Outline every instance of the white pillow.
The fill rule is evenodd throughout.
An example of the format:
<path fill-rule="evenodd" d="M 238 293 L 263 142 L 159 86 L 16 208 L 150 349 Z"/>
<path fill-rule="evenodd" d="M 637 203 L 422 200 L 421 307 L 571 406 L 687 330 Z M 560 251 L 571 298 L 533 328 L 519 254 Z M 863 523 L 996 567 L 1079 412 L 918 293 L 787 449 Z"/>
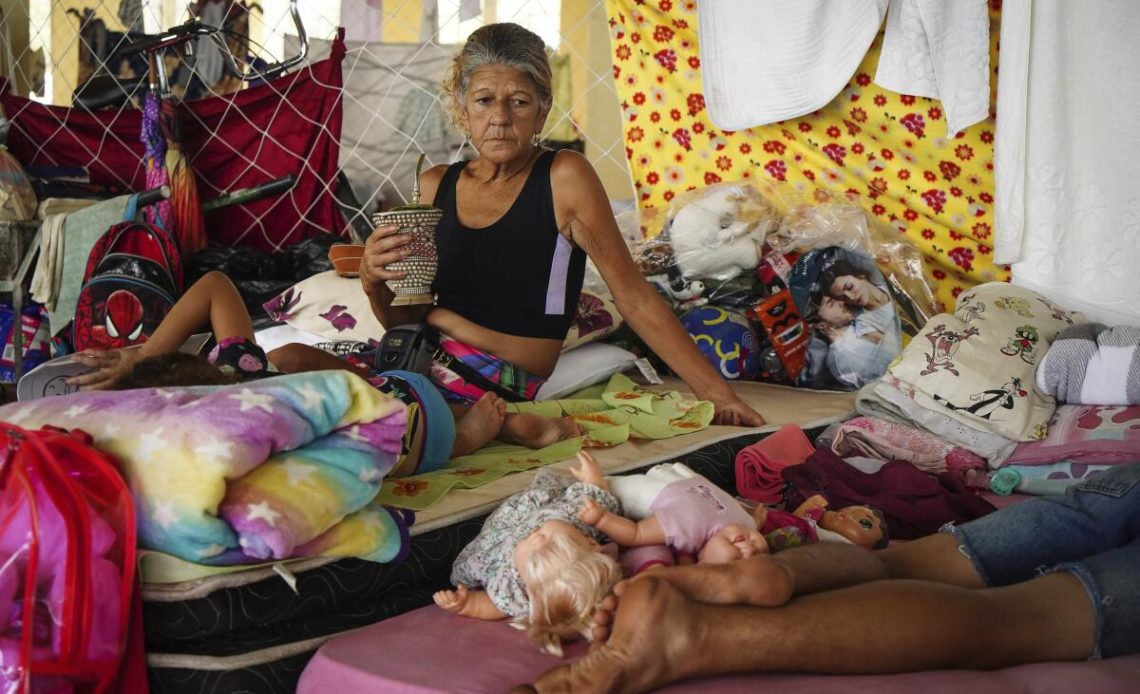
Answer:
<path fill-rule="evenodd" d="M 385 331 L 372 312 L 371 306 L 359 279 L 341 277 L 331 270 L 312 276 L 298 283 L 264 305 L 269 316 L 302 331 L 319 335 L 326 341 L 353 341 L 367 343 L 371 340 L 379 341 Z"/>
<path fill-rule="evenodd" d="M 327 341 L 324 336 L 314 333 L 304 331 L 287 324 L 279 324 L 256 331 L 254 337 L 257 344 L 267 353 L 286 344 L 298 343 L 313 346 Z"/>
<path fill-rule="evenodd" d="M 379 342 L 385 331 L 372 312 L 371 306 L 359 279 L 342 277 L 330 270 L 312 276 L 299 282 L 264 304 L 264 308 L 270 317 L 307 333 L 319 335 L 325 341 Z M 608 335 L 624 324 L 609 295 L 583 291 L 562 349 L 564 353 L 577 347 Z"/>
<path fill-rule="evenodd" d="M 551 376 L 538 390 L 536 400 L 551 400 L 565 397 L 577 391 L 608 379 L 612 375 L 633 365 L 637 358 L 634 354 L 617 346 L 601 343 L 588 343 L 562 353 Z"/>

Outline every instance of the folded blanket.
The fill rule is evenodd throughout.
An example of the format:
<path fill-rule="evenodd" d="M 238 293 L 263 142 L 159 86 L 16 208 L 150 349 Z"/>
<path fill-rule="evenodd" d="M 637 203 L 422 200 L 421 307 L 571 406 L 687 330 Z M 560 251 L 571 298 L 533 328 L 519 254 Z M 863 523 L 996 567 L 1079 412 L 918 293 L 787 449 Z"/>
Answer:
<path fill-rule="evenodd" d="M 1017 442 L 994 433 L 978 430 L 940 412 L 921 406 L 896 384 L 880 380 L 868 384 L 857 393 L 856 410 L 859 414 L 871 416 L 896 423 L 917 427 L 947 440 L 951 443 L 985 458 L 990 467 L 997 468 L 1014 452 Z"/>
<path fill-rule="evenodd" d="M 929 473 L 938 474 L 949 470 L 960 472 L 969 469 L 985 469 L 986 461 L 976 454 L 952 443 L 943 438 L 910 426 L 895 423 L 873 417 L 861 416 L 842 423 L 835 429 L 830 446 L 833 451 L 846 459 L 849 455 L 872 457 L 887 460 L 904 460 Z"/>
<path fill-rule="evenodd" d="M 50 425 L 92 433 L 97 448 L 116 457 L 135 498 L 140 545 L 202 564 L 237 564 L 317 553 L 336 556 L 349 554 L 378 561 L 392 560 L 406 549 L 401 517 L 369 505 L 400 451 L 406 420 L 406 408 L 347 371 L 327 371 L 276 377 L 231 386 L 84 392 L 0 406 L 0 418 L 28 428 Z M 353 532 L 336 527 L 348 522 Z"/>
<path fill-rule="evenodd" d="M 1108 327 L 1098 323 L 1085 323 L 1071 326 L 1060 332 L 1037 367 L 1035 382 L 1041 392 L 1051 395 L 1059 402 L 1065 403 L 1099 405 L 1129 405 L 1140 404 L 1140 327 L 1128 326 Z"/>
<path fill-rule="evenodd" d="M 1062 330 L 1085 320 L 1082 314 L 1064 310 L 1030 290 L 998 281 L 977 286 L 959 295 L 955 314 L 940 314 L 928 321 L 883 378 L 899 384 L 918 405 L 938 412 L 974 428 L 1018 441 L 1030 441 L 1044 438 L 1049 418 L 1057 405 L 1052 398 L 1033 389 L 1034 371 L 1049 345 Z"/>
<path fill-rule="evenodd" d="M 1111 464 L 1140 462 L 1140 406 L 1060 405 L 1049 423 L 1048 434 L 1044 440 L 1019 444 L 1005 463 L 1009 465 L 1035 465 L 1066 461 L 1088 464 Z"/>
<path fill-rule="evenodd" d="M 737 491 L 740 496 L 767 504 L 780 502 L 784 481 L 781 473 L 786 467 L 803 463 L 815 449 L 800 427 L 788 423 L 774 433 L 756 443 L 743 448 L 736 456 L 735 465 Z"/>

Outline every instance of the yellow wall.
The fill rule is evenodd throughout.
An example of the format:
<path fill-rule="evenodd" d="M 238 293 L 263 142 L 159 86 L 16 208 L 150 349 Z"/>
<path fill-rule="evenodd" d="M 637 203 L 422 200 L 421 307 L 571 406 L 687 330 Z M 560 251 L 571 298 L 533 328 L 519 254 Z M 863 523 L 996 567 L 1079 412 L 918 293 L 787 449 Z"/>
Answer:
<path fill-rule="evenodd" d="M 73 8 L 82 15 L 83 9 L 94 9 L 96 18 L 102 19 L 109 31 L 122 32 L 123 28 L 117 14 L 118 2 L 111 0 L 95 3 L 90 0 L 56 0 L 51 15 L 51 52 L 48 62 L 55 65 L 53 84 L 52 104 L 70 104 L 73 91 L 75 91 L 79 60 L 79 44 L 76 36 L 80 24 L 76 17 L 66 12 Z"/>
<path fill-rule="evenodd" d="M 11 43 L 10 50 L 17 63 L 18 67 L 6 65 L 8 49 L 0 45 L 0 64 L 14 81 L 12 87 L 14 92 L 22 95 L 27 94 L 31 87 L 26 78 L 32 71 L 32 57 L 27 50 L 29 41 L 28 26 L 28 0 L 0 0 L 0 11 L 3 15 L 3 20 L 7 28 L 7 38 Z"/>
<path fill-rule="evenodd" d="M 612 69 L 612 56 L 609 38 L 608 18 L 604 7 L 595 0 L 563 0 L 561 16 L 563 40 L 562 51 L 569 51 L 574 58 L 572 76 L 574 105 L 572 109 L 573 117 L 587 139 L 586 154 L 598 172 L 611 200 L 632 200 L 634 196 L 632 182 L 623 144 L 624 140 L 622 119 L 617 94 L 608 81 L 598 84 L 597 75 L 609 76 Z"/>
<path fill-rule="evenodd" d="M 418 0 L 389 0 L 382 4 L 382 12 L 381 37 L 384 42 L 410 43 L 419 42 L 423 13 L 422 1 Z"/>

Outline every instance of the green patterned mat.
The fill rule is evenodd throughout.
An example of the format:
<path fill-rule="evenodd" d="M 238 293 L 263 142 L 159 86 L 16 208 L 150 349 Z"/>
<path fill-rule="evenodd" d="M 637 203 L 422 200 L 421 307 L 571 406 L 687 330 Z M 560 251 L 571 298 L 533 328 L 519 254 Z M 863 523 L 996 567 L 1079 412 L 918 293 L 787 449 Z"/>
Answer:
<path fill-rule="evenodd" d="M 675 391 L 658 392 L 638 386 L 625 376 L 616 373 L 607 384 L 580 391 L 572 398 L 554 401 L 509 404 L 508 412 L 530 412 L 552 417 L 568 416 L 574 418 L 585 434 L 541 449 L 530 449 L 522 446 L 493 442 L 473 454 L 454 459 L 443 469 L 419 475 L 385 480 L 374 502 L 421 512 L 436 504 L 453 488 L 473 489 L 509 474 L 573 458 L 581 448 L 611 447 L 631 439 L 663 439 L 704 429 L 711 423 L 715 411 L 711 402 L 684 399 Z"/>

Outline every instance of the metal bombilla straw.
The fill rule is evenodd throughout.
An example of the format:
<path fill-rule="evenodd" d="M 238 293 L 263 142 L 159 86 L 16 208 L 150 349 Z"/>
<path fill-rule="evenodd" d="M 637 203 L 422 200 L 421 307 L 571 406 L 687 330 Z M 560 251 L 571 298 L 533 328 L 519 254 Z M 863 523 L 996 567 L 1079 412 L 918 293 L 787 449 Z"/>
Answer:
<path fill-rule="evenodd" d="M 416 206 L 420 204 L 420 178 L 422 167 L 426 157 L 425 153 L 421 152 L 418 157 L 415 169 L 415 175 L 413 188 L 411 205 Z"/>

